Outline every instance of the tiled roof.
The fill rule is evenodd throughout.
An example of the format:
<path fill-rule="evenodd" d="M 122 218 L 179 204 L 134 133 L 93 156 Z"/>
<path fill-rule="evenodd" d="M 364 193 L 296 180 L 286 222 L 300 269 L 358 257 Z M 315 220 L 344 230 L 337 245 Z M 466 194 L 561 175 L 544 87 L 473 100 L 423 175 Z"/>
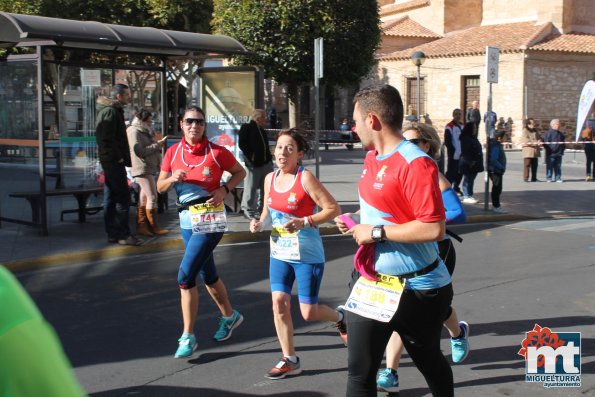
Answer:
<path fill-rule="evenodd" d="M 382 23 L 382 33 L 388 36 L 407 37 L 436 38 L 440 38 L 442 37 L 409 18 L 408 16 L 404 16 L 404 17 Z"/>
<path fill-rule="evenodd" d="M 557 34 L 548 37 L 539 43 L 530 47 L 531 50 L 548 51 L 573 52 L 578 53 L 588 53 L 595 54 L 595 35 L 593 35 L 582 33 L 570 33 L 561 35 Z"/>
<path fill-rule="evenodd" d="M 501 52 L 508 52 L 519 51 L 531 45 L 545 34 L 549 34 L 552 28 L 552 24 L 537 25 L 533 21 L 516 23 L 475 27 L 452 33 L 440 39 L 412 48 L 391 53 L 380 57 L 383 60 L 394 60 L 409 59 L 412 53 L 416 51 L 423 51 L 427 57 L 442 57 L 484 54 L 486 46 L 498 47 Z"/>
<path fill-rule="evenodd" d="M 396 13 L 400 13 L 417 8 L 430 5 L 430 0 L 412 0 L 407 2 L 399 4 L 394 4 L 382 6 L 380 10 L 380 16 L 384 16 L 388 14 Z"/>

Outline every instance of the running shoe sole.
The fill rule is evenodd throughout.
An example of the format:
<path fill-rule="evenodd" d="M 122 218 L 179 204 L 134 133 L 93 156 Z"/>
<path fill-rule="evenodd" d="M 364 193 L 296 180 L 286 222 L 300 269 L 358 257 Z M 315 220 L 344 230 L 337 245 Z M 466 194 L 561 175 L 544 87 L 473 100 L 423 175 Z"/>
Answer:
<path fill-rule="evenodd" d="M 265 377 L 266 378 L 273 380 L 277 380 L 282 379 L 288 376 L 293 376 L 298 375 L 302 373 L 302 369 L 301 368 L 297 368 L 299 369 L 292 370 L 285 373 L 281 374 L 277 376 L 276 375 L 272 375 L 266 374 Z"/>

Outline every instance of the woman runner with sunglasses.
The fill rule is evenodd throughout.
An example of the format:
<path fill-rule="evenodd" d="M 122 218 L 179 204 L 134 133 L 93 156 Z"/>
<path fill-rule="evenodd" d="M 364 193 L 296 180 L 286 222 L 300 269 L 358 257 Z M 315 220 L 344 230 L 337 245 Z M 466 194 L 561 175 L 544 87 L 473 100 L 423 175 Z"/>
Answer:
<path fill-rule="evenodd" d="M 180 124 L 185 136 L 179 143 L 169 148 L 164 157 L 157 185 L 158 191 L 164 193 L 174 187 L 179 205 L 178 209 L 181 231 L 185 246 L 185 250 L 178 274 L 183 320 L 183 333 L 179 340 L 179 345 L 174 357 L 185 358 L 192 355 L 197 345 L 194 328 L 197 317 L 199 298 L 196 279 L 199 274 L 211 297 L 218 307 L 222 315 L 218 328 L 213 338 L 217 341 L 223 341 L 230 337 L 234 329 L 242 323 L 244 317 L 231 307 L 225 286 L 219 277 L 214 263 L 213 252 L 227 228 L 224 200 L 225 196 L 242 181 L 246 174 L 244 169 L 226 148 L 209 142 L 205 134 L 206 124 L 204 111 L 200 107 L 191 106 L 186 111 Z M 227 184 L 221 184 L 221 178 L 225 170 L 232 175 Z"/>

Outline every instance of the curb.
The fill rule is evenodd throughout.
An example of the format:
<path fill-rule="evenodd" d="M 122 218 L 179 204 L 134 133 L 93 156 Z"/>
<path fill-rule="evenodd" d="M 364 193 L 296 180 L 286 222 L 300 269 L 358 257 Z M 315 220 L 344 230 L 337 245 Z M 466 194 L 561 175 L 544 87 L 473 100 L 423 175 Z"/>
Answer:
<path fill-rule="evenodd" d="M 90 262 L 113 258 L 119 256 L 132 255 L 167 250 L 184 249 L 182 238 L 171 238 L 169 239 L 158 239 L 154 241 L 148 241 L 140 246 L 115 246 L 103 248 L 91 251 L 80 251 L 69 253 L 56 254 L 31 258 L 9 261 L 3 265 L 13 272 L 31 270 L 44 267 L 51 267 L 65 265 L 75 262 Z M 533 217 L 516 214 L 486 214 L 484 215 L 472 215 L 467 218 L 466 224 L 502 221 L 527 220 L 537 219 Z M 266 241 L 270 238 L 268 233 L 252 233 L 248 231 L 239 231 L 237 232 L 229 232 L 223 236 L 221 243 L 238 243 L 254 241 Z M 340 234 L 339 229 L 335 226 L 320 227 L 320 235 L 325 235 Z"/>

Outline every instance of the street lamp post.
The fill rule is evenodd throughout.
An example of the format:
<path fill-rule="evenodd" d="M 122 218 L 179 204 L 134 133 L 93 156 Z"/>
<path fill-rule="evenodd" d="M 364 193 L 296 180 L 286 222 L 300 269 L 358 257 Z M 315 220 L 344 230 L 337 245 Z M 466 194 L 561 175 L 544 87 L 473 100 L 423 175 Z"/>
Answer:
<path fill-rule="evenodd" d="M 426 58 L 425 54 L 421 51 L 417 51 L 412 54 L 411 61 L 412 59 L 413 64 L 417 66 L 417 106 L 416 110 L 417 116 L 417 121 L 420 122 L 420 100 L 421 102 L 420 95 L 421 90 L 420 87 L 420 69 L 421 65 L 425 62 Z"/>

